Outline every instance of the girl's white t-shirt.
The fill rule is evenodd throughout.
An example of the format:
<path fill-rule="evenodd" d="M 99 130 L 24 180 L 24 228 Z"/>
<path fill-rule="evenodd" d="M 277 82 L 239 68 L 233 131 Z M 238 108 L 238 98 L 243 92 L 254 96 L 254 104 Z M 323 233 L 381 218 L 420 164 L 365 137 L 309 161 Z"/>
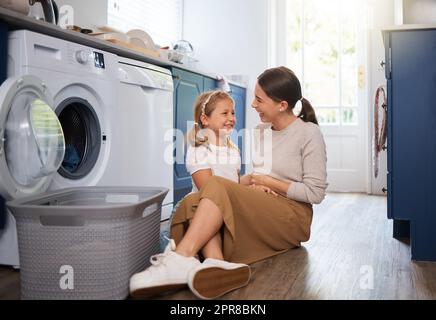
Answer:
<path fill-rule="evenodd" d="M 187 170 L 191 175 L 200 170 L 207 169 L 211 169 L 213 175 L 222 177 L 235 182 L 238 183 L 239 181 L 238 171 L 240 171 L 241 163 L 240 155 L 238 150 L 234 148 L 225 146 L 218 146 L 210 144 L 194 147 L 188 147 L 186 159 L 186 164 Z M 192 191 L 197 192 L 198 190 L 193 180 L 192 182 L 193 187 Z"/>

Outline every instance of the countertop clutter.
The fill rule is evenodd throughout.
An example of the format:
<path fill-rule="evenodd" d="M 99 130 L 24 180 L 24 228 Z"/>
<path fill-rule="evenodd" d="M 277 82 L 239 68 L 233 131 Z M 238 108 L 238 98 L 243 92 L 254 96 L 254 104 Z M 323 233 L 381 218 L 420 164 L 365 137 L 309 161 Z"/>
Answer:
<path fill-rule="evenodd" d="M 151 37 L 146 32 L 142 30 L 136 29 L 131 30 L 126 33 L 114 29 L 106 26 L 104 26 L 89 34 L 89 35 L 102 40 L 108 41 L 121 47 L 129 49 L 151 57 L 160 57 L 159 51 L 157 50 L 155 45 Z"/>
<path fill-rule="evenodd" d="M 120 56 L 164 67 L 175 67 L 219 80 L 219 75 L 201 71 L 184 64 L 177 63 L 172 61 L 171 57 L 162 57 L 162 53 L 154 54 L 148 54 L 145 51 L 137 50 L 137 45 L 128 43 L 120 45 L 119 41 L 107 41 L 88 34 L 71 30 L 65 30 L 56 25 L 31 18 L 19 13 L 0 7 L 0 21 L 7 23 L 10 30 L 26 29 L 43 34 L 62 39 L 116 54 Z M 229 81 L 233 84 L 245 88 L 246 86 L 237 82 Z"/>

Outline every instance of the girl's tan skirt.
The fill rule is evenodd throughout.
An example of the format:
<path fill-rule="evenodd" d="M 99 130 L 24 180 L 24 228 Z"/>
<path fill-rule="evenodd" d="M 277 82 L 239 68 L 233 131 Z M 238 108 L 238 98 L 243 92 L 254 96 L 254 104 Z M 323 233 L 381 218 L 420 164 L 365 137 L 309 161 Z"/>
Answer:
<path fill-rule="evenodd" d="M 199 192 L 188 195 L 177 209 L 172 221 L 171 230 L 171 236 L 178 244 L 188 228 L 190 220 L 194 217 L 196 209 L 200 200 L 206 198 L 214 202 L 218 207 L 223 215 L 224 223 L 221 229 L 221 235 L 224 259 L 231 262 L 252 263 L 284 252 L 292 248 L 299 247 L 301 243 L 309 239 L 313 211 L 310 204 L 287 199 L 286 197 L 273 195 L 241 185 L 220 177 L 212 176 L 203 186 Z"/>

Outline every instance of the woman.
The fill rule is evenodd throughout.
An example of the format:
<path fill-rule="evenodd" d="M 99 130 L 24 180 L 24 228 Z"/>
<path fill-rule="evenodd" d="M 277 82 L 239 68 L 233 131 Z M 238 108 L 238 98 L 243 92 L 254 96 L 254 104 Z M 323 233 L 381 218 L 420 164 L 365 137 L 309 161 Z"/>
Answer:
<path fill-rule="evenodd" d="M 271 159 L 270 163 L 253 163 L 254 173 L 241 178 L 241 185 L 219 177 L 210 177 L 201 188 L 199 192 L 187 196 L 178 209 L 172 221 L 171 234 L 175 241 L 171 241 L 164 253 L 153 258 L 154 262 L 150 268 L 132 277 L 130 290 L 133 296 L 147 296 L 171 289 L 188 285 L 198 297 L 208 299 L 215 298 L 247 284 L 251 275 L 249 264 L 284 252 L 301 244 L 309 239 L 312 216 L 312 204 L 320 203 L 324 198 L 327 185 L 326 178 L 326 147 L 310 102 L 302 97 L 300 82 L 292 71 L 284 67 L 279 67 L 266 70 L 259 76 L 255 89 L 255 98 L 251 106 L 259 113 L 262 123 L 256 128 L 260 131 L 259 140 L 255 145 L 264 144 L 264 159 Z M 301 113 L 294 115 L 293 110 L 298 101 L 302 103 Z M 200 251 L 206 259 L 202 264 L 195 257 Z M 269 135 L 271 139 L 270 144 L 266 139 Z"/>

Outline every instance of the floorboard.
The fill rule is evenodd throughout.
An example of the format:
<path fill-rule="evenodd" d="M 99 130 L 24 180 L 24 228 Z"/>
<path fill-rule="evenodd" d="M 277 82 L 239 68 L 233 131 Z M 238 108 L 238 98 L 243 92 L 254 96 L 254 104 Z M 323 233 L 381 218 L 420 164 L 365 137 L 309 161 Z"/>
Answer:
<path fill-rule="evenodd" d="M 392 221 L 386 218 L 386 197 L 361 194 L 351 194 L 329 193 L 321 205 L 315 206 L 311 237 L 301 248 L 291 250 L 281 255 L 253 264 L 254 274 L 248 286 L 225 295 L 220 299 L 273 299 L 277 300 L 292 299 L 436 299 L 436 263 L 411 261 L 409 244 L 392 238 Z M 0 267 L 0 299 L 19 299 L 20 294 L 19 283 L 19 272 L 7 267 Z M 187 288 L 181 291 L 156 297 L 158 299 L 196 299 Z"/>

